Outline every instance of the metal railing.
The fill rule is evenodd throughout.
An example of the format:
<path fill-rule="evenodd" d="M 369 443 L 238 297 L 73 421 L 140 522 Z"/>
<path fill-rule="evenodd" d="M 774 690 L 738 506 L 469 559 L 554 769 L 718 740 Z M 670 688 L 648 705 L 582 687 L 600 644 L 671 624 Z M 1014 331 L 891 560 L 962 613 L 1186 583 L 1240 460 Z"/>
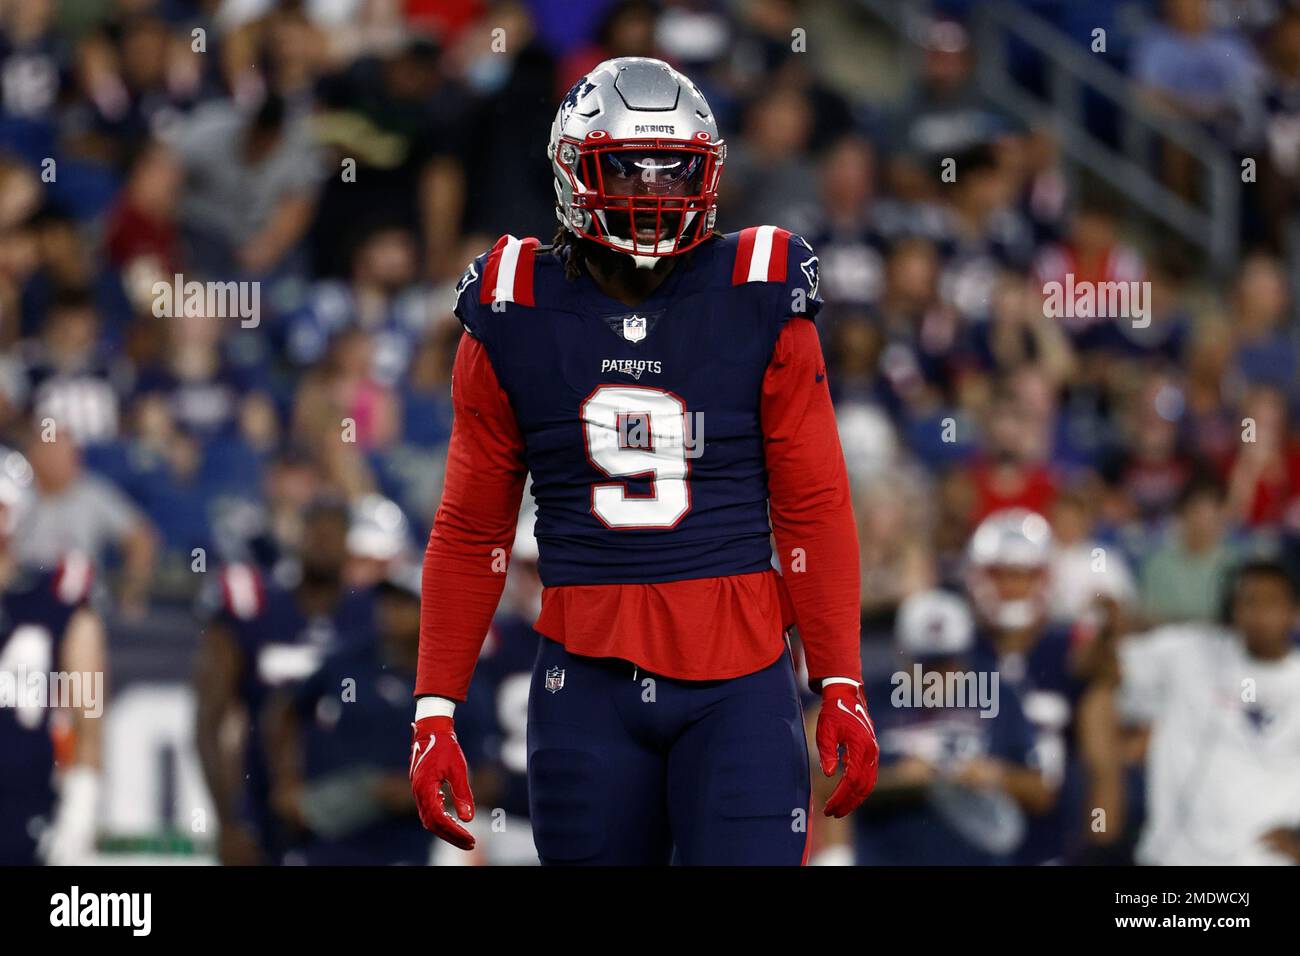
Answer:
<path fill-rule="evenodd" d="M 1240 204 L 1240 171 L 1234 155 L 1195 124 L 1157 111 L 1145 102 L 1139 86 L 1128 76 L 1025 8 L 997 0 L 977 4 L 971 30 L 976 53 L 976 81 L 981 92 L 996 106 L 1027 124 L 1053 130 L 1065 156 L 1097 177 L 1165 227 L 1203 251 L 1215 273 L 1228 273 L 1238 257 Z M 1207 186 L 1203 203 L 1191 202 L 1164 185 L 1158 177 L 1156 144 L 1163 142 L 1178 146 L 1200 166 Z M 929 3 L 892 0 L 857 0 L 909 44 L 915 42 L 919 24 L 929 12 Z M 1040 56 L 1045 72 L 1047 95 L 1043 96 L 1017 82 L 1009 68 L 1008 45 L 1014 39 Z M 1111 102 L 1119 123 L 1119 148 L 1090 132 L 1084 117 L 1085 95 L 1090 92 Z"/>

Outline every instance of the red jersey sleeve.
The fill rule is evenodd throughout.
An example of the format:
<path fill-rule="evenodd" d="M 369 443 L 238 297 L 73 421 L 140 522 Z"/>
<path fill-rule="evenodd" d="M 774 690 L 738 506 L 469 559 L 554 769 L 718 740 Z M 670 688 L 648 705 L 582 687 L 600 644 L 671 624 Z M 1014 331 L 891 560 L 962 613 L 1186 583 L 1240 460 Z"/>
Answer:
<path fill-rule="evenodd" d="M 423 563 L 419 658 L 415 696 L 436 695 L 464 701 L 477 660 L 504 587 L 506 560 L 513 542 L 526 474 L 523 440 L 512 409 L 481 342 L 464 333 L 457 350 L 452 383 L 454 417 L 441 502 L 435 516 Z"/>
<path fill-rule="evenodd" d="M 782 330 L 764 378 L 761 411 L 769 489 L 770 516 L 783 575 L 805 653 L 810 683 L 815 691 L 824 677 L 846 677 L 861 682 L 859 547 L 846 470 L 819 341 L 813 321 L 792 317 Z"/>

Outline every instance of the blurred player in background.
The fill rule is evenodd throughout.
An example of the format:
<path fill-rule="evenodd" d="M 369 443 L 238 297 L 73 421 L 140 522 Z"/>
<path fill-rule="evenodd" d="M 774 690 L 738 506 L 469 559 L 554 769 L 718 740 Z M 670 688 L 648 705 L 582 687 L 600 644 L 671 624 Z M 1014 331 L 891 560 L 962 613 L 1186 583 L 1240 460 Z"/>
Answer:
<path fill-rule="evenodd" d="M 32 468 L 20 453 L 0 446 L 0 865 L 84 863 L 94 848 L 99 788 L 105 661 L 105 635 L 98 615 L 87 605 L 93 569 L 85 555 L 69 554 L 54 569 L 26 566 L 18 561 L 10 544 L 31 502 Z M 56 752 L 56 729 L 61 729 L 62 745 Z"/>
<path fill-rule="evenodd" d="M 1083 686 L 1076 676 L 1069 628 L 1048 622 L 1049 568 L 1052 555 L 1051 530 L 1046 520 L 1036 512 L 1017 508 L 994 512 L 977 527 L 968 546 L 966 584 L 977 622 L 977 641 L 972 657 L 973 669 L 999 673 L 1000 687 L 1017 692 L 1034 733 L 1032 764 L 1058 798 L 1038 805 L 1029 819 L 1027 833 L 1014 862 L 1029 864 L 1061 862 L 1066 852 L 1075 797 L 1082 784 L 1075 761 L 1073 742 L 1073 711 Z"/>
<path fill-rule="evenodd" d="M 446 480 L 425 558 L 421 656 L 410 779 L 426 826 L 463 850 L 476 841 L 444 808 L 442 786 L 449 783 L 458 819 L 471 820 L 475 809 L 452 715 L 465 699 L 502 586 L 526 475 L 532 473 L 543 592 L 527 728 L 530 818 L 539 856 L 547 864 L 799 864 L 806 854 L 810 793 L 802 715 L 785 631 L 797 621 L 812 685 L 824 698 L 816 737 L 823 774 L 845 770 L 824 812 L 843 817 L 865 799 L 875 781 L 877 745 L 860 687 L 858 543 L 822 355 L 813 319 L 820 305 L 818 259 L 804 239 L 770 225 L 724 236 L 715 232 L 716 195 L 726 151 L 711 109 L 695 84 L 660 60 L 626 56 L 604 62 L 574 84 L 555 117 L 549 147 L 560 227 L 553 247 L 505 236 L 470 265 L 457 287 L 456 313 L 464 327 L 453 382 L 455 417 Z M 771 568 L 773 531 L 785 575 Z"/>
<path fill-rule="evenodd" d="M 1300 862 L 1300 648 L 1296 642 L 1297 588 L 1292 571 L 1283 564 L 1267 559 L 1243 563 L 1228 594 L 1226 624 L 1170 624 L 1143 634 L 1121 637 L 1109 629 L 1098 636 L 1099 649 L 1111 655 L 1116 718 L 1108 722 L 1088 722 L 1090 732 L 1117 734 L 1124 726 L 1148 726 L 1150 731 L 1146 762 L 1146 818 L 1135 856 L 1142 864 L 1217 866 Z M 1102 751 L 1118 756 L 1123 752 L 1118 742 L 1103 742 Z"/>
<path fill-rule="evenodd" d="M 872 865 L 994 865 L 1010 863 L 1026 833 L 1026 812 L 1042 812 L 1054 799 L 1053 790 L 1033 763 L 1034 731 L 1024 715 L 1017 692 L 971 670 L 975 627 L 968 607 L 961 597 L 946 591 L 925 591 L 909 596 L 899 608 L 895 633 L 900 667 L 889 679 L 869 687 L 881 749 L 881 769 L 874 797 L 848 821 L 827 821 L 814 863 Z M 922 687 L 942 679 L 961 691 L 962 699 L 924 696 L 913 690 L 919 675 Z M 988 692 L 981 698 L 980 680 Z"/>
<path fill-rule="evenodd" d="M 272 809 L 269 774 L 263 745 L 262 716 L 272 690 L 295 685 L 315 672 L 325 655 L 347 643 L 373 640 L 373 595 L 369 589 L 350 589 L 343 582 L 350 517 L 347 507 L 330 499 L 314 503 L 304 515 L 297 559 L 292 568 L 281 568 L 293 582 L 288 584 L 247 564 L 233 565 L 222 570 L 220 606 L 203 636 L 196 673 L 198 752 L 218 817 L 217 857 L 226 864 L 248 864 L 274 860 L 284 849 L 283 836 Z"/>
<path fill-rule="evenodd" d="M 390 745 L 393 737 L 409 727 L 410 699 L 414 689 L 419 642 L 420 599 L 418 567 L 395 572 L 377 585 L 375 640 L 361 638 L 326 656 L 320 667 L 298 687 L 281 691 L 268 708 L 267 735 L 272 784 L 272 804 L 286 833 L 284 863 L 315 865 L 420 865 L 429 862 L 432 837 L 422 828 L 408 782 L 406 752 Z"/>

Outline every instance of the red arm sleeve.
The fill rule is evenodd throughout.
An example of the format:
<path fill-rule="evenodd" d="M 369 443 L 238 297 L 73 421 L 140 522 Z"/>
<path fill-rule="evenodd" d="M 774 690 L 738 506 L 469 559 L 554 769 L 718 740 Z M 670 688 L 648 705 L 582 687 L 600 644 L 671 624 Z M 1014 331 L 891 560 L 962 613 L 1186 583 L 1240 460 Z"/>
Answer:
<path fill-rule="evenodd" d="M 816 327 L 805 318 L 791 318 L 780 334 L 764 378 L 761 411 L 769 489 L 770 515 L 785 583 L 794 611 L 813 689 L 819 689 L 821 678 L 846 677 L 861 682 L 859 548 L 846 471 Z"/>
<path fill-rule="evenodd" d="M 481 343 L 467 334 L 461 338 L 454 366 L 452 388 L 454 418 L 442 498 L 434 519 L 423 564 L 419 657 L 415 696 L 436 695 L 464 701 L 477 660 L 504 586 L 506 560 L 513 542 L 526 473 L 523 441 L 514 414 Z"/>

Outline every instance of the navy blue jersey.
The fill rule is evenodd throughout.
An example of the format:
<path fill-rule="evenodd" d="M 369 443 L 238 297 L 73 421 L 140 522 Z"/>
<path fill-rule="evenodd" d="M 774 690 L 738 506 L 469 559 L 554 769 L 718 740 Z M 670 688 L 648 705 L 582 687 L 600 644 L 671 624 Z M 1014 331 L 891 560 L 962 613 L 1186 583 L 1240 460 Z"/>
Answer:
<path fill-rule="evenodd" d="M 1082 784 L 1081 772 L 1073 744 L 1074 712 L 1083 685 L 1074 677 L 1070 664 L 1071 638 L 1067 627 L 1055 625 L 1047 627 L 1027 653 L 999 655 L 985 636 L 978 637 L 975 652 L 975 669 L 999 672 L 1002 687 L 1012 689 L 1019 694 L 1027 718 L 1034 729 L 1033 763 L 1060 792 L 1054 810 L 1031 818 L 1028 835 L 1017 857 L 1018 863 L 1037 864 L 1059 860 L 1068 849 Z"/>
<path fill-rule="evenodd" d="M 0 597 L 0 864 L 28 862 L 35 845 L 27 826 L 31 818 L 48 814 L 55 800 L 52 785 L 54 753 L 50 722 L 54 709 L 25 693 L 33 677 L 59 670 L 63 643 L 69 621 L 86 598 L 90 575 L 67 566 L 55 572 L 23 568 Z"/>
<path fill-rule="evenodd" d="M 367 643 L 374 639 L 374 599 L 370 590 L 345 592 L 330 615 L 311 617 L 304 613 L 293 591 L 265 579 L 249 565 L 232 565 L 222 572 L 223 605 L 218 619 L 231 633 L 241 653 L 243 663 L 238 694 L 249 715 L 249 741 L 246 751 L 248 779 L 247 799 L 255 821 L 266 825 L 269 780 L 261 740 L 261 721 L 268 698 L 275 689 L 289 690 L 314 673 L 326 655 L 348 646 Z"/>
<path fill-rule="evenodd" d="M 996 865 L 1010 862 L 1024 835 L 1025 817 L 1009 796 L 1003 793 L 977 794 L 961 788 L 940 784 L 914 803 L 878 806 L 869 800 L 854 817 L 855 853 L 857 865 Z M 970 758 L 992 757 L 1023 766 L 1033 765 L 1034 729 L 1025 716 L 1019 697 L 1012 688 L 999 687 L 997 715 L 983 717 L 978 707 L 893 707 L 894 687 L 886 680 L 867 690 L 881 752 L 881 767 L 887 767 L 909 756 L 920 759 L 942 771 L 953 771 Z"/>
<path fill-rule="evenodd" d="M 319 669 L 293 692 L 300 729 L 309 824 L 319 822 L 319 831 L 293 852 L 312 865 L 426 863 L 432 837 L 422 827 L 414 807 L 401 815 L 384 809 L 371 789 L 381 776 L 405 779 L 409 768 L 409 751 L 400 743 L 409 732 L 415 673 L 389 664 L 378 642 L 353 643 L 325 657 Z"/>
<path fill-rule="evenodd" d="M 528 816 L 526 727 L 529 687 L 541 637 L 529 621 L 517 615 L 501 614 L 494 621 L 476 668 L 468 700 L 456 710 L 457 733 L 476 778 L 476 793 L 483 789 L 478 779 L 483 778 L 492 792 L 479 793 L 480 800 L 511 815 Z"/>
<path fill-rule="evenodd" d="M 410 753 L 405 748 L 391 743 L 409 735 L 415 672 L 389 665 L 376 642 L 352 644 L 325 657 L 320 667 L 293 692 L 303 729 L 305 779 L 314 779 L 354 767 L 364 766 L 406 775 Z"/>
<path fill-rule="evenodd" d="M 537 503 L 541 577 L 545 585 L 644 584 L 755 573 L 770 568 L 768 498 L 760 414 L 761 387 L 779 333 L 791 316 L 814 316 L 819 309 L 817 256 L 803 239 L 772 227 L 758 227 L 708 241 L 682 260 L 648 298 L 633 309 L 603 293 L 586 273 L 570 281 L 558 253 L 507 237 L 473 263 L 459 284 L 455 312 L 468 332 L 482 343 L 517 419 Z"/>

